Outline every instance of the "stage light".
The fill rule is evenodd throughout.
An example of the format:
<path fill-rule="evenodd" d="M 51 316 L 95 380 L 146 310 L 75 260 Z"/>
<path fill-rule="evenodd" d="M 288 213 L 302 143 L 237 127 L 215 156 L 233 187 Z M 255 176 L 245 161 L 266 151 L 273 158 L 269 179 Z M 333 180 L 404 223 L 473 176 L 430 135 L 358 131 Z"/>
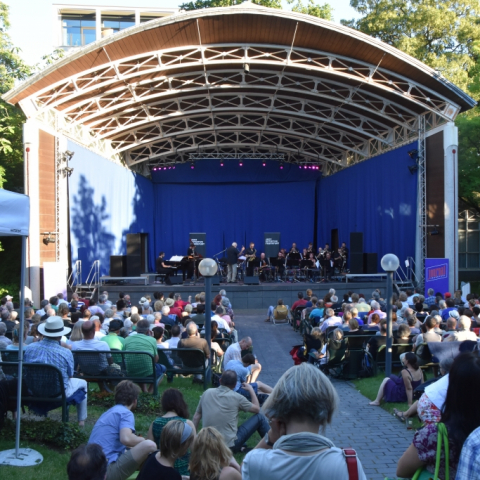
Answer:
<path fill-rule="evenodd" d="M 302 169 L 302 166 L 300 165 L 299 164 L 299 168 Z"/>
<path fill-rule="evenodd" d="M 193 163 L 192 161 L 190 169 L 191 167 L 192 171 L 195 167 L 194 161 Z"/>
<path fill-rule="evenodd" d="M 241 160 L 239 163 L 240 168 L 241 167 L 243 166 L 243 162 Z"/>
<path fill-rule="evenodd" d="M 284 167 L 283 163 L 284 162 L 280 163 L 280 169 L 283 169 Z"/>
<path fill-rule="evenodd" d="M 164 167 L 164 170 L 167 170 L 167 167 Z"/>
<path fill-rule="evenodd" d="M 175 169 L 175 166 L 171 167 L 174 169 Z"/>
<path fill-rule="evenodd" d="M 223 167 L 224 166 L 224 162 L 222 160 L 220 163 L 220 167 Z"/>
<path fill-rule="evenodd" d="M 418 166 L 416 165 L 412 165 L 408 166 L 408 168 L 411 174 L 414 175 L 418 170 Z"/>
<path fill-rule="evenodd" d="M 415 161 L 416 161 L 416 160 L 418 156 L 418 150 L 414 149 L 416 150 L 412 150 L 408 152 L 407 152 L 411 159 Z"/>
<path fill-rule="evenodd" d="M 249 64 L 247 63 L 245 64 L 244 65 L 244 72 L 246 75 L 249 74 L 250 70 Z"/>
<path fill-rule="evenodd" d="M 263 162 L 262 165 L 264 168 L 266 166 L 266 162 Z"/>

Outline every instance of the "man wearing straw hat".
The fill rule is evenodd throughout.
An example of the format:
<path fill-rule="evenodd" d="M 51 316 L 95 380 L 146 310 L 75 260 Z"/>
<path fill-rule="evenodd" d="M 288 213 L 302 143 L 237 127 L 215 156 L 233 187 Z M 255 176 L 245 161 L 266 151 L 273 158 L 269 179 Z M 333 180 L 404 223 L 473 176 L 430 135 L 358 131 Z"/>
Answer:
<path fill-rule="evenodd" d="M 76 404 L 78 421 L 80 428 L 84 426 L 87 415 L 87 398 L 86 394 L 88 390 L 86 381 L 81 379 L 73 378 L 74 370 L 74 361 L 72 353 L 68 348 L 62 347 L 60 343 L 63 335 L 70 333 L 71 328 L 65 327 L 62 318 L 55 316 L 51 316 L 43 323 L 38 326 L 38 331 L 44 338 L 39 342 L 33 343 L 25 349 L 24 360 L 27 363 L 40 363 L 52 365 L 58 368 L 62 374 L 67 400 L 75 394 L 75 397 L 80 398 L 84 396 L 76 393 L 80 390 L 84 390 L 85 396 L 80 402 Z"/>

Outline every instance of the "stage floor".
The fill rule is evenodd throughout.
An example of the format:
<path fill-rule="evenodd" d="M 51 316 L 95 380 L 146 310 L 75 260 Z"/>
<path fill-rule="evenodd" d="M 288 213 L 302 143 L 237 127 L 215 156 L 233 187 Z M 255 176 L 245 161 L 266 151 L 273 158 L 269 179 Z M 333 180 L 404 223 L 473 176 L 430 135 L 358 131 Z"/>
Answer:
<path fill-rule="evenodd" d="M 323 299 L 331 288 L 335 289 L 337 297 L 341 300 L 344 294 L 350 292 L 363 293 L 368 300 L 373 292 L 378 287 L 383 293 L 386 288 L 385 280 L 376 282 L 348 282 L 312 283 L 308 282 L 290 283 L 262 283 L 258 285 L 246 285 L 242 283 L 213 285 L 212 290 L 213 297 L 223 288 L 226 292 L 234 309 L 266 309 L 271 305 L 276 305 L 279 298 L 283 299 L 284 303 L 291 306 L 298 298 L 296 293 L 311 289 L 316 297 Z M 117 300 L 120 292 L 131 295 L 132 304 L 137 304 L 141 297 L 148 294 L 153 298 L 153 292 L 162 292 L 167 297 L 171 292 L 180 293 L 183 299 L 187 300 L 190 294 L 193 302 L 196 294 L 205 291 L 204 281 L 193 284 L 168 285 L 155 283 L 148 285 L 143 285 L 128 283 L 117 285 L 106 284 L 100 287 L 100 291 L 107 291 L 112 302 Z"/>

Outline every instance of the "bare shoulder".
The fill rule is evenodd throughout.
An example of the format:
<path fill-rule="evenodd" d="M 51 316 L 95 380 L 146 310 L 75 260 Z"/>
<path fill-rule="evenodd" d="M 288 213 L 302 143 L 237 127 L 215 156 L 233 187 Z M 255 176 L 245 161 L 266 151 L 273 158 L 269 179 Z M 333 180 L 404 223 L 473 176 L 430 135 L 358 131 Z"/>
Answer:
<path fill-rule="evenodd" d="M 242 478 L 241 473 L 233 467 L 227 466 L 222 469 L 221 474 L 220 472 L 219 480 L 241 480 Z"/>

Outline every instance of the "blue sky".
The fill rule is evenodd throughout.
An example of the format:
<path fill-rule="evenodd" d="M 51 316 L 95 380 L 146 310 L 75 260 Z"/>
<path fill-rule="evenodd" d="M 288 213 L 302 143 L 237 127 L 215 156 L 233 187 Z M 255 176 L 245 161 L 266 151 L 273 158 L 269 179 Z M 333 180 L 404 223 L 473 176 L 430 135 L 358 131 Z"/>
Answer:
<path fill-rule="evenodd" d="M 6 2 L 10 7 L 10 18 L 12 26 L 9 33 L 15 46 L 21 49 L 21 55 L 28 64 L 35 64 L 41 61 L 42 56 L 52 52 L 54 35 L 53 30 L 53 2 L 45 0 L 7 0 Z M 64 2 L 68 4 L 82 5 L 129 6 L 176 8 L 183 1 L 179 0 L 166 0 L 158 3 L 152 0 L 139 2 L 134 0 L 104 0 L 97 3 L 93 1 L 81 1 L 75 2 Z M 334 20 L 339 23 L 341 19 L 350 19 L 357 16 L 355 10 L 350 7 L 349 0 L 337 0 L 329 2 L 334 9 Z"/>

